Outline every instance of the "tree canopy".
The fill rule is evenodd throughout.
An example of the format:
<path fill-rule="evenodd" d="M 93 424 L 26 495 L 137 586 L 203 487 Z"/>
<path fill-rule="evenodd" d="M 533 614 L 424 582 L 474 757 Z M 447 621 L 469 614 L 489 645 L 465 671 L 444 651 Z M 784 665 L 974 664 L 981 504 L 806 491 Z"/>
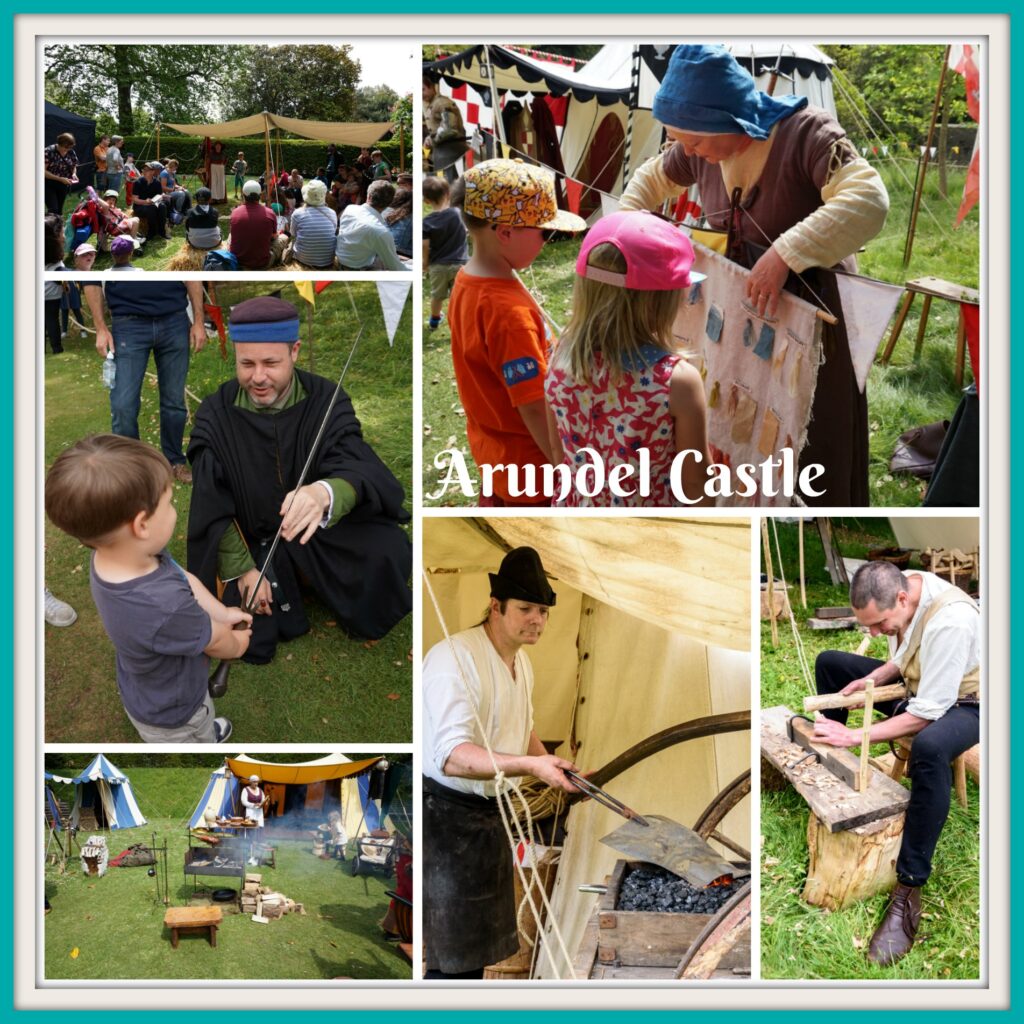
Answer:
<path fill-rule="evenodd" d="M 356 91 L 361 72 L 360 62 L 350 56 L 351 46 L 317 45 L 241 46 L 244 70 L 233 80 L 225 117 L 229 119 L 243 117 L 266 110 L 279 115 L 310 120 L 350 121 L 355 119 Z"/>
<path fill-rule="evenodd" d="M 227 87 L 234 82 L 244 47 L 203 45 L 99 44 L 61 45 L 46 46 L 44 55 L 48 97 L 80 113 L 95 116 L 100 128 L 109 127 L 124 135 L 132 134 L 154 121 L 194 121 L 218 116 Z M 137 108 L 143 108 L 148 114 L 143 120 L 136 117 Z M 112 117 L 114 124 L 103 124 Z"/>

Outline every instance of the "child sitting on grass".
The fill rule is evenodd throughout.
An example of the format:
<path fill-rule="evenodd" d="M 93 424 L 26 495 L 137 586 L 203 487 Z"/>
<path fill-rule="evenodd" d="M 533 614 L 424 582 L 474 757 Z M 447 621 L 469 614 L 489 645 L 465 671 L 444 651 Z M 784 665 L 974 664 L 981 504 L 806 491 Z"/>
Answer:
<path fill-rule="evenodd" d="M 450 186 L 446 179 L 435 175 L 423 178 L 422 189 L 423 200 L 433 209 L 422 221 L 423 264 L 427 272 L 430 291 L 430 309 L 429 330 L 436 330 L 443 319 L 443 305 L 450 293 L 455 276 L 468 259 L 467 237 L 466 228 L 458 211 L 450 207 Z"/>
<path fill-rule="evenodd" d="M 647 449 L 650 457 L 650 494 L 620 497 L 606 487 L 594 497 L 585 497 L 572 488 L 564 505 L 670 506 L 679 505 L 670 487 L 670 469 L 677 453 L 689 449 L 700 453 L 701 462 L 692 456 L 683 461 L 681 483 L 687 499 L 699 504 L 712 503 L 702 496 L 708 463 L 705 394 L 700 373 L 677 352 L 672 330 L 680 301 L 690 287 L 705 276 L 691 271 L 694 250 L 683 231 L 652 213 L 633 211 L 607 215 L 590 229 L 577 257 L 572 315 L 552 355 L 544 387 L 549 409 L 550 443 L 556 460 L 576 470 L 581 449 L 590 448 L 603 459 L 607 479 L 616 465 L 628 465 L 639 471 L 640 449 Z"/>
<path fill-rule="evenodd" d="M 251 636 L 251 616 L 240 609 L 224 607 L 194 576 L 184 571 L 166 551 L 178 518 L 173 503 L 173 477 L 170 465 L 160 452 L 141 441 L 109 434 L 86 437 L 63 452 L 50 469 L 45 482 L 45 506 L 48 517 L 60 529 L 93 550 L 90 572 L 92 597 L 116 652 L 117 685 L 127 714 L 143 741 L 157 743 L 223 743 L 230 735 L 233 727 L 227 718 L 216 718 L 208 687 L 208 657 L 236 659 L 246 652 Z M 236 623 L 246 623 L 247 629 L 234 630 Z"/>
<path fill-rule="evenodd" d="M 452 205 L 460 209 L 472 242 L 472 256 L 456 276 L 449 305 L 453 363 L 459 395 L 465 411 L 468 442 L 477 465 L 520 466 L 517 491 L 524 483 L 523 466 L 541 467 L 551 461 L 543 392 L 548 350 L 545 323 L 537 304 L 515 274 L 535 261 L 551 231 L 584 231 L 585 220 L 557 208 L 553 174 L 517 160 L 494 159 L 473 166 L 456 183 L 451 195 Z M 480 506 L 550 505 L 550 499 L 511 492 L 508 470 L 494 471 L 492 496 L 480 496 Z"/>

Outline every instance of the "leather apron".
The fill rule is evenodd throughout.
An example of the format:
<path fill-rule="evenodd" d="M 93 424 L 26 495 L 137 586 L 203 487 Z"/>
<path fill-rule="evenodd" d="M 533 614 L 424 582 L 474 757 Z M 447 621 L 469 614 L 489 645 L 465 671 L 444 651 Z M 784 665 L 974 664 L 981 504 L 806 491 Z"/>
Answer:
<path fill-rule="evenodd" d="M 496 800 L 456 791 L 424 776 L 423 781 L 424 862 L 423 871 L 424 912 L 423 921 L 426 968 L 451 975 L 476 970 L 511 956 L 519 949 L 514 892 L 514 863 Z"/>

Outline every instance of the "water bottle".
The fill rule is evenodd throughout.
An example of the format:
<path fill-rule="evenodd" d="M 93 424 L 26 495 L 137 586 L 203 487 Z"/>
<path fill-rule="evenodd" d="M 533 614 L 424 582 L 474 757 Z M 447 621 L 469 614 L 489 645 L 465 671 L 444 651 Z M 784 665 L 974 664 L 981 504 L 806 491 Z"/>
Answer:
<path fill-rule="evenodd" d="M 103 365 L 102 374 L 102 379 L 104 386 L 108 389 L 113 389 L 115 384 L 116 370 L 116 365 L 113 351 L 108 351 Z"/>

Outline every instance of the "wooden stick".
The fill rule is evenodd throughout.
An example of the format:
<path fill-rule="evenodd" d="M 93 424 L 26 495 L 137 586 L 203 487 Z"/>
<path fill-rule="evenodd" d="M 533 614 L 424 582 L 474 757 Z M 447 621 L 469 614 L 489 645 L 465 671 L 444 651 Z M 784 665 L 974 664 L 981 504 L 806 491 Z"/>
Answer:
<path fill-rule="evenodd" d="M 799 566 L 800 586 L 801 603 L 803 608 L 807 609 L 807 602 L 805 580 L 805 563 L 804 540 L 804 520 L 801 516 L 798 521 Z"/>
<path fill-rule="evenodd" d="M 869 761 L 870 753 L 870 742 L 869 735 L 872 722 L 872 716 L 874 701 L 874 679 L 869 679 L 864 691 L 864 718 L 863 718 L 858 791 L 863 793 L 867 791 L 869 783 L 870 765 Z"/>
<path fill-rule="evenodd" d="M 845 696 L 839 694 L 823 695 L 803 698 L 804 712 L 809 713 L 830 709 L 854 707 L 864 702 L 864 693 L 856 693 Z M 906 687 L 902 684 L 893 684 L 879 687 L 874 690 L 874 701 L 898 700 L 906 696 Z"/>
<path fill-rule="evenodd" d="M 779 640 L 778 629 L 774 604 L 774 578 L 769 539 L 766 517 L 761 517 L 761 523 L 762 543 L 765 562 L 767 582 L 767 601 L 771 626 L 772 644 L 773 648 L 778 646 Z"/>

